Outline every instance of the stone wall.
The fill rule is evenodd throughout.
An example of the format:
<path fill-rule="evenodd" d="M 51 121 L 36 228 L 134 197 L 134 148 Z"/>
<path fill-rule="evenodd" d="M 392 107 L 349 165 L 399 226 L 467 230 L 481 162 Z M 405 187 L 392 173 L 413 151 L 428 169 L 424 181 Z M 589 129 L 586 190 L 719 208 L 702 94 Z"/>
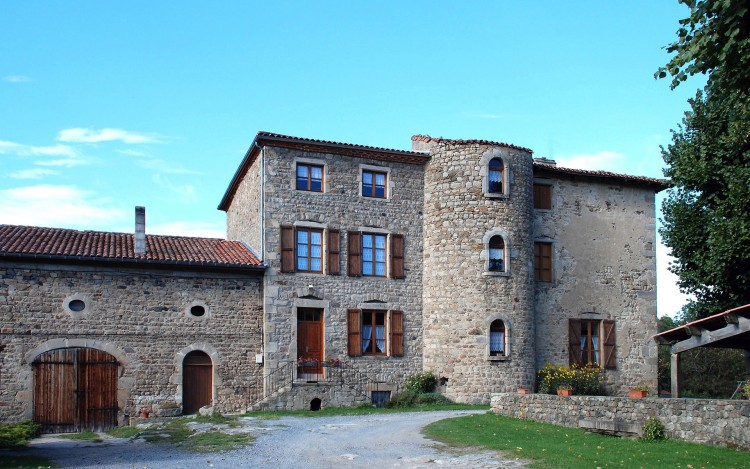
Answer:
<path fill-rule="evenodd" d="M 654 190 L 624 185 L 615 185 L 590 179 L 583 181 L 559 175 L 542 178 L 537 177 L 535 181 L 552 185 L 552 209 L 534 211 L 534 240 L 553 243 L 553 282 L 536 282 L 535 302 L 537 369 L 543 367 L 545 363 L 568 364 L 568 353 L 566 339 L 568 335 L 568 319 L 615 320 L 615 354 L 617 369 L 605 371 L 606 384 L 611 394 L 626 394 L 629 387 L 642 384 L 656 390 L 657 348 L 652 336 L 657 333 L 655 242 L 655 209 Z"/>
<path fill-rule="evenodd" d="M 261 371 L 255 361 L 255 354 L 261 351 L 261 279 L 257 274 L 237 275 L 188 272 L 98 268 L 94 267 L 0 263 L 0 422 L 32 418 L 33 376 L 31 364 L 38 355 L 48 350 L 69 347 L 89 347 L 103 350 L 115 356 L 120 364 L 118 384 L 119 420 L 124 421 L 124 415 L 135 416 L 141 406 L 150 406 L 155 413 L 182 403 L 181 360 L 191 350 L 202 350 L 211 357 L 214 369 L 213 402 L 219 412 L 237 412 L 245 410 L 261 384 Z M 72 297 L 85 302 L 84 311 L 72 311 L 65 306 Z M 206 313 L 199 318 L 190 314 L 190 307 L 202 305 Z"/>
<path fill-rule="evenodd" d="M 323 309 L 324 355 L 344 360 L 374 382 L 402 383 L 408 375 L 422 370 L 422 244 L 423 166 L 342 155 L 309 152 L 265 146 L 265 181 L 264 207 L 265 261 L 268 265 L 265 280 L 265 333 L 264 352 L 266 374 L 270 373 L 281 364 L 297 358 L 297 308 L 304 307 Z M 282 224 L 340 230 L 340 275 L 316 273 L 281 273 L 280 231 Z M 399 310 L 404 312 L 404 357 L 376 356 L 347 357 L 347 309 Z M 348 242 L 347 234 L 349 230 L 397 234 L 404 235 L 405 251 L 404 265 L 406 274 L 404 280 L 381 277 L 351 277 L 347 276 Z M 361 164 L 388 170 L 388 197 L 384 199 L 361 197 Z M 295 187 L 295 162 L 324 165 L 324 192 L 297 191 Z M 236 214 L 228 218 L 230 238 L 244 240 L 241 224 L 245 223 L 244 206 L 252 198 L 236 197 L 228 213 Z M 237 194 L 250 193 L 257 185 L 253 178 L 246 177 L 238 189 Z M 250 173 L 260 172 L 257 159 Z"/>
<path fill-rule="evenodd" d="M 488 403 L 492 392 L 515 390 L 519 386 L 531 386 L 534 378 L 535 341 L 533 315 L 533 246 L 530 242 L 532 221 L 532 160 L 530 152 L 510 146 L 469 143 L 458 141 L 414 141 L 414 151 L 429 151 L 432 157 L 425 170 L 424 229 L 425 236 L 423 297 L 424 305 L 424 368 L 437 374 L 443 384 L 440 388 L 448 397 L 460 402 Z M 508 193 L 492 196 L 486 194 L 487 166 L 492 158 L 502 158 L 507 173 L 505 182 L 509 187 Z M 509 272 L 488 272 L 487 242 L 496 234 L 504 237 Z M 489 356 L 489 325 L 496 319 L 502 320 L 506 328 L 506 356 Z"/>
<path fill-rule="evenodd" d="M 750 451 L 750 434 L 747 430 L 750 425 L 750 400 L 665 399 L 657 398 L 634 399 L 622 397 L 580 396 L 563 397 L 543 394 L 493 394 L 491 404 L 493 413 L 515 418 L 526 419 L 570 427 L 578 427 L 580 419 L 611 422 L 616 420 L 641 426 L 650 417 L 655 417 L 664 425 L 669 438 L 699 443 L 742 448 Z"/>
<path fill-rule="evenodd" d="M 252 166 L 249 168 L 234 194 L 231 205 L 227 209 L 227 240 L 242 240 L 255 251 L 258 258 L 262 261 L 263 259 L 261 235 L 262 231 L 261 227 L 262 223 L 261 201 L 262 185 L 260 166 L 261 161 L 264 156 L 261 152 Z"/>

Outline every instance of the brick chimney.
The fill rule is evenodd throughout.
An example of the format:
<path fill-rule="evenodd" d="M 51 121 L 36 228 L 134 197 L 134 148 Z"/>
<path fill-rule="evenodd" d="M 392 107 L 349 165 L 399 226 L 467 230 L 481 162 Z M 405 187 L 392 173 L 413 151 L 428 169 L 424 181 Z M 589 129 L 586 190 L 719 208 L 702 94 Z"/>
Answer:
<path fill-rule="evenodd" d="M 134 251 L 136 255 L 145 255 L 146 253 L 145 222 L 145 207 L 141 206 L 135 206 L 135 242 Z"/>

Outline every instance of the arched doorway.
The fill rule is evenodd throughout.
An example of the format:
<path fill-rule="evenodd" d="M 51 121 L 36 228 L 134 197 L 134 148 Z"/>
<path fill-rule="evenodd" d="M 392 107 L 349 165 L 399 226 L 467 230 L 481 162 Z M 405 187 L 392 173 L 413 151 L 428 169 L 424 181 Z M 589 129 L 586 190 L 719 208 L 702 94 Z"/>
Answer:
<path fill-rule="evenodd" d="M 210 405 L 212 400 L 212 384 L 213 369 L 211 359 L 205 352 L 195 350 L 186 355 L 183 361 L 183 414 L 187 415 L 194 414 L 202 407 Z"/>
<path fill-rule="evenodd" d="M 34 379 L 34 421 L 39 424 L 42 432 L 72 432 L 84 430 L 100 431 L 115 427 L 117 423 L 117 380 L 118 362 L 115 357 L 104 351 L 88 348 L 78 347 L 51 350 L 40 354 L 32 363 Z"/>

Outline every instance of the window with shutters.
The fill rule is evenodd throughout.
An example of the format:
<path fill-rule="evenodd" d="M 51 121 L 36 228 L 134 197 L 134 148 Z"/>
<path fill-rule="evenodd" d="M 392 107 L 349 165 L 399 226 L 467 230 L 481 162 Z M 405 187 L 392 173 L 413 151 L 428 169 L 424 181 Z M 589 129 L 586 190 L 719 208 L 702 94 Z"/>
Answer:
<path fill-rule="evenodd" d="M 616 369 L 615 352 L 615 322 L 610 320 L 586 319 L 569 319 L 569 359 L 570 365 L 587 366 L 598 366 L 608 369 Z"/>
<path fill-rule="evenodd" d="M 547 184 L 543 184 L 533 183 L 533 205 L 535 209 L 539 209 L 548 210 L 552 208 L 552 186 Z"/>
<path fill-rule="evenodd" d="M 374 233 L 351 231 L 347 233 L 348 241 L 348 276 L 388 277 L 398 279 L 405 278 L 404 257 L 404 236 L 399 234 Z"/>
<path fill-rule="evenodd" d="M 286 274 L 295 272 L 306 273 L 325 273 L 337 276 L 340 272 L 340 237 L 339 230 L 302 226 L 283 225 L 281 229 L 281 271 Z"/>
<path fill-rule="evenodd" d="M 552 243 L 542 242 L 535 242 L 534 247 L 535 255 L 534 259 L 535 279 L 537 281 L 546 282 L 550 282 L 553 280 L 552 273 Z"/>
<path fill-rule="evenodd" d="M 369 310 L 349 309 L 347 313 L 348 343 L 348 355 L 353 356 L 383 355 L 396 356 L 403 356 L 403 312 L 395 310 L 388 311 L 382 310 Z"/>

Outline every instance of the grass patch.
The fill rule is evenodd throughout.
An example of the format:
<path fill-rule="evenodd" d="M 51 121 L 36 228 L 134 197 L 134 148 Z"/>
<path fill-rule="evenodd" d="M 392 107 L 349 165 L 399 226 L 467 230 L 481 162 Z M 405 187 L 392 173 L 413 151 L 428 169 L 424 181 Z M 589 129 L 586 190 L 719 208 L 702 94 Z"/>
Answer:
<path fill-rule="evenodd" d="M 71 440 L 91 441 L 98 442 L 102 442 L 101 437 L 96 433 L 92 431 L 80 431 L 82 432 L 61 434 L 60 438 Z"/>
<path fill-rule="evenodd" d="M 172 419 L 159 426 L 143 429 L 136 429 L 136 433 L 143 437 L 147 441 L 153 443 L 168 443 L 193 451 L 206 453 L 230 450 L 249 443 L 253 437 L 246 434 L 230 434 L 219 431 L 197 431 L 190 428 L 189 423 L 193 422 L 224 425 L 230 428 L 234 428 L 240 425 L 237 421 L 237 417 L 226 417 L 216 414 L 211 417 L 179 418 Z"/>
<path fill-rule="evenodd" d="M 579 469 L 588 467 L 615 468 L 656 468 L 681 467 L 729 469 L 750 468 L 750 456 L 747 452 L 701 445 L 674 440 L 660 441 L 632 440 L 586 432 L 581 429 L 564 427 L 510 418 L 489 413 L 437 421 L 425 428 L 425 434 L 431 438 L 456 446 L 478 446 L 488 449 L 505 451 L 507 456 L 533 461 L 529 468 Z"/>
<path fill-rule="evenodd" d="M 227 434 L 219 432 L 205 432 L 194 434 L 185 441 L 185 447 L 193 451 L 205 453 L 225 451 L 230 450 L 249 443 L 252 439 L 251 435 L 243 434 Z"/>
<path fill-rule="evenodd" d="M 124 426 L 120 427 L 116 427 L 111 429 L 105 432 L 110 436 L 116 438 L 132 438 L 140 434 L 142 430 L 134 426 Z"/>
<path fill-rule="evenodd" d="M 386 408 L 377 408 L 367 405 L 352 407 L 325 407 L 319 411 L 301 410 L 274 410 L 249 412 L 242 415 L 249 416 L 261 419 L 276 419 L 283 416 L 306 417 L 351 416 L 363 415 L 429 411 L 466 410 L 489 410 L 489 405 L 479 405 L 457 404 L 453 403 L 451 404 L 427 404 L 408 407 Z"/>
<path fill-rule="evenodd" d="M 53 464 L 53 463 L 46 459 L 39 457 L 33 456 L 3 455 L 0 459 L 0 468 L 29 469 L 52 468 L 58 467 Z"/>
<path fill-rule="evenodd" d="M 5 447 L 13 447 L 26 445 L 29 440 L 37 436 L 39 432 L 39 426 L 30 421 L 25 421 L 18 423 L 4 423 L 0 424 L 0 448 Z"/>

